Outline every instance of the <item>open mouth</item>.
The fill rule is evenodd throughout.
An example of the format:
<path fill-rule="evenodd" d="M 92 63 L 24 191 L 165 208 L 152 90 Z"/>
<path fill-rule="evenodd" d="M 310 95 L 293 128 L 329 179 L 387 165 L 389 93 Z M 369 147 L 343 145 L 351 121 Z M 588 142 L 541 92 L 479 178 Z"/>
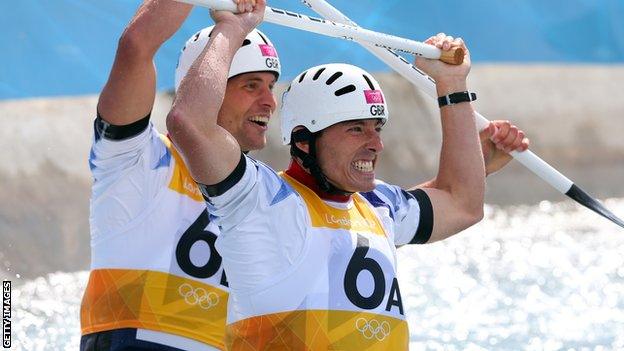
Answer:
<path fill-rule="evenodd" d="M 352 164 L 354 168 L 358 171 L 367 173 L 375 171 L 374 170 L 374 163 L 371 159 L 370 161 L 358 160 L 359 161 L 354 161 Z"/>
<path fill-rule="evenodd" d="M 267 116 L 253 116 L 248 120 L 262 127 L 266 127 L 267 126 L 269 121 L 269 117 Z"/>

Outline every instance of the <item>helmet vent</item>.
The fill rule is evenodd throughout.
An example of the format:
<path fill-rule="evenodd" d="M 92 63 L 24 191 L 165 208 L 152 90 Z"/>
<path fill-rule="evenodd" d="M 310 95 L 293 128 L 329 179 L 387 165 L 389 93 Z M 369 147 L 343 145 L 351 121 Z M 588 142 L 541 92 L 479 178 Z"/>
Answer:
<path fill-rule="evenodd" d="M 252 43 L 251 42 L 249 39 L 245 39 L 242 44 L 241 47 L 243 47 Z"/>
<path fill-rule="evenodd" d="M 376 90 L 372 82 L 368 76 L 367 75 L 363 75 L 363 76 L 370 88 L 370 90 Z"/>
<path fill-rule="evenodd" d="M 344 74 L 341 72 L 337 72 L 333 74 L 326 82 L 327 85 L 330 85 L 335 81 L 341 76 Z"/>
<path fill-rule="evenodd" d="M 298 81 L 300 83 L 302 82 L 307 72 L 306 70 L 300 77 Z"/>
<path fill-rule="evenodd" d="M 313 77 L 313 80 L 317 80 L 322 73 L 322 72 L 327 68 L 323 67 L 321 68 L 317 71 Z"/>
<path fill-rule="evenodd" d="M 337 96 L 341 96 L 342 95 L 347 94 L 356 90 L 356 87 L 352 84 L 350 85 L 349 85 L 337 90 L 334 94 Z"/>

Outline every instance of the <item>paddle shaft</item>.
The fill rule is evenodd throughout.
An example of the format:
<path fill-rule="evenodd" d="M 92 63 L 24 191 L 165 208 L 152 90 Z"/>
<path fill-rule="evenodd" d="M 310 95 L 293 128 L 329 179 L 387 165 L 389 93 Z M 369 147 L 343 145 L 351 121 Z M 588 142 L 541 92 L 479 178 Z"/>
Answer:
<path fill-rule="evenodd" d="M 284 26 L 337 38 L 367 43 L 376 47 L 395 50 L 432 59 L 437 59 L 450 64 L 462 64 L 465 52 L 460 48 L 455 48 L 447 51 L 443 51 L 434 46 L 420 42 L 373 31 L 359 27 L 325 20 L 267 6 L 264 15 L 264 21 Z M 182 2 L 218 10 L 237 12 L 236 4 L 230 0 L 176 0 Z"/>

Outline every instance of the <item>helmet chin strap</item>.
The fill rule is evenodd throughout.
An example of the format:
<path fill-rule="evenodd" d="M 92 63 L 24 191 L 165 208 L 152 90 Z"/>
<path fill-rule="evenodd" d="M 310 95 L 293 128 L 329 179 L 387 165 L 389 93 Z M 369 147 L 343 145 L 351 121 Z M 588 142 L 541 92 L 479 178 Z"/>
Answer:
<path fill-rule="evenodd" d="M 290 152 L 292 156 L 300 159 L 304 168 L 309 170 L 320 189 L 327 194 L 336 195 L 350 195 L 354 192 L 347 191 L 334 186 L 328 179 L 321 169 L 316 156 L 316 140 L 320 132 L 315 133 L 311 133 L 306 127 L 292 133 L 291 140 L 291 147 Z M 308 142 L 309 148 L 309 153 L 307 153 L 297 147 L 295 142 Z"/>

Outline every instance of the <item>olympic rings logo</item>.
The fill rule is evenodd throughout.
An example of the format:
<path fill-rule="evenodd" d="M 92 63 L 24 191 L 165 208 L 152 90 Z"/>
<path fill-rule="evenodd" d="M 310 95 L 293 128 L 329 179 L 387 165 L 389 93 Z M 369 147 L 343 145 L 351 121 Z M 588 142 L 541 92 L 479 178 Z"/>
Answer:
<path fill-rule="evenodd" d="M 384 321 L 380 323 L 375 319 L 372 319 L 369 321 L 364 318 L 358 318 L 355 323 L 356 329 L 361 332 L 366 339 L 370 339 L 375 338 L 379 341 L 383 341 L 390 333 L 390 326 L 388 322 Z"/>
<path fill-rule="evenodd" d="M 201 288 L 193 288 L 189 283 L 185 283 L 180 286 L 178 290 L 179 294 L 183 297 L 186 303 L 193 306 L 196 305 L 205 310 L 207 310 L 217 305 L 220 301 L 219 297 L 216 293 L 212 292 L 208 293 L 205 289 Z"/>

